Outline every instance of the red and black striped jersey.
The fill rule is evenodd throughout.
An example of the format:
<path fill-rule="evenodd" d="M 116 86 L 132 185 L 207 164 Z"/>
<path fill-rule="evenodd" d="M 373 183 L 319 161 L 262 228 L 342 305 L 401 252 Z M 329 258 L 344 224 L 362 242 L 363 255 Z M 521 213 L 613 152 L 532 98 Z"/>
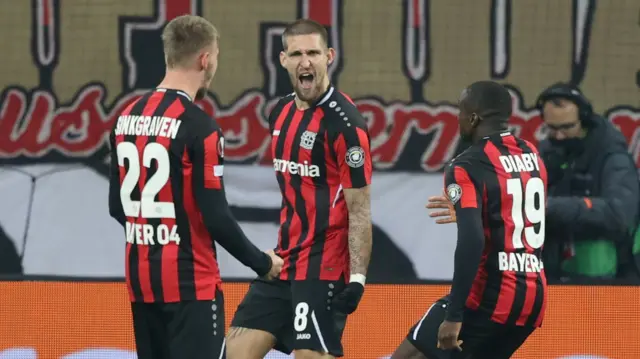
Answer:
<path fill-rule="evenodd" d="M 268 257 L 247 241 L 231 215 L 224 195 L 223 172 L 224 139 L 220 127 L 195 104 L 186 93 L 174 90 L 158 89 L 143 96 L 125 109 L 118 119 L 110 135 L 111 155 L 111 168 L 109 198 L 110 214 L 124 226 L 126 241 L 125 275 L 131 302 L 173 302 L 189 300 L 213 300 L 221 283 L 214 240 L 220 243 L 245 264 L 252 266 L 257 272 L 266 273 L 271 265 Z"/>
<path fill-rule="evenodd" d="M 343 275 L 348 278 L 349 268 L 348 231 L 348 212 L 342 189 L 365 187 L 371 183 L 372 164 L 370 150 L 370 141 L 366 123 L 351 99 L 331 86 L 309 109 L 301 110 L 296 107 L 294 94 L 284 97 L 276 105 L 269 117 L 269 122 L 272 139 L 273 166 L 282 196 L 279 237 L 276 251 L 285 261 L 281 276 L 282 280 L 301 280 L 310 279 L 337 280 Z"/>
<path fill-rule="evenodd" d="M 516 137 L 508 131 L 488 136 L 472 146 L 457 157 L 445 169 L 445 184 L 446 192 L 457 211 L 471 208 L 479 210 L 478 214 L 482 219 L 482 226 L 478 225 L 478 231 L 483 230 L 484 248 L 471 290 L 465 302 L 468 308 L 488 313 L 493 321 L 505 324 L 540 326 L 544 315 L 546 304 L 546 281 L 542 260 L 542 252 L 545 236 L 545 206 L 547 194 L 547 172 L 536 148 L 531 143 Z M 469 224 L 458 223 L 459 232 L 461 227 Z"/>

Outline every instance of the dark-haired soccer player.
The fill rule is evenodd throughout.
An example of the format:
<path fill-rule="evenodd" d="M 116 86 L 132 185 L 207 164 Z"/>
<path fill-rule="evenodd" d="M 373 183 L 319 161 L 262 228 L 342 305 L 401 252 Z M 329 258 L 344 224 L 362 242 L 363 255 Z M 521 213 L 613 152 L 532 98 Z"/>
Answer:
<path fill-rule="evenodd" d="M 332 86 L 326 72 L 336 53 L 328 45 L 327 32 L 323 26 L 310 20 L 298 20 L 287 28 L 283 35 L 283 51 L 280 56 L 281 63 L 289 73 L 295 92 L 281 99 L 269 116 L 274 170 L 282 195 L 281 224 L 276 252 L 285 262 L 280 278 L 274 281 L 258 280 L 254 281 L 234 317 L 227 339 L 227 354 L 229 359 L 261 359 L 273 348 L 286 353 L 295 352 L 295 358 L 329 358 L 343 356 L 341 338 L 347 315 L 355 310 L 363 294 L 366 274 L 372 247 L 372 231 L 369 188 L 372 166 L 368 133 L 365 121 L 350 99 Z"/>
<path fill-rule="evenodd" d="M 458 238 L 455 254 L 453 283 L 449 295 L 435 302 L 411 330 L 393 355 L 392 359 L 440 359 L 479 358 L 508 359 L 541 323 L 545 312 L 546 282 L 541 259 L 545 230 L 545 205 L 547 182 L 546 170 L 537 150 L 531 143 L 516 137 L 507 130 L 507 123 L 512 111 L 511 97 L 507 89 L 495 82 L 481 81 L 473 84 L 464 90 L 459 102 L 460 109 L 459 120 L 461 137 L 471 142 L 472 146 L 452 160 L 445 168 L 445 193 L 450 204 L 433 206 L 444 209 L 440 223 L 457 222 Z"/>
<path fill-rule="evenodd" d="M 216 72 L 218 52 L 218 33 L 215 27 L 202 17 L 185 15 L 174 19 L 165 26 L 162 36 L 166 65 L 166 75 L 159 87 L 149 92 L 127 107 L 119 117 L 110 135 L 111 155 L 111 171 L 109 193 L 109 212 L 126 230 L 126 281 L 130 296 L 138 359 L 199 359 L 224 358 L 224 341 L 225 335 L 224 304 L 214 241 L 220 244 L 237 259 L 261 276 L 278 276 L 284 262 L 271 251 L 262 252 L 248 240 L 231 214 L 225 195 L 223 179 L 224 158 L 224 137 L 219 125 L 197 106 L 192 100 L 203 97 Z"/>

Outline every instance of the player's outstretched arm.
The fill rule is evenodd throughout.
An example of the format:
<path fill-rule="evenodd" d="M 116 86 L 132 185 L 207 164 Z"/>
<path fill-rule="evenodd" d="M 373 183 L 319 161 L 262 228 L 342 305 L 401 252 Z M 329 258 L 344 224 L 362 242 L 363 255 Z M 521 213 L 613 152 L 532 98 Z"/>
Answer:
<path fill-rule="evenodd" d="M 484 246 L 484 232 L 482 218 L 482 185 L 473 180 L 467 170 L 460 166 L 447 169 L 445 175 L 446 193 L 454 207 L 458 232 L 454 261 L 454 276 L 449 299 L 450 303 L 447 309 L 446 320 L 450 322 L 461 322 L 466 301 L 469 294 L 480 263 Z"/>
<path fill-rule="evenodd" d="M 456 223 L 456 218 L 455 209 L 445 193 L 439 196 L 432 196 L 428 198 L 428 202 L 425 207 L 429 209 L 436 209 L 439 211 L 433 211 L 429 213 L 429 217 L 435 218 L 437 224 L 441 224 Z"/>
<path fill-rule="evenodd" d="M 202 187 L 195 190 L 195 197 L 202 215 L 203 220 L 212 238 L 228 251 L 229 253 L 244 265 L 254 270 L 260 276 L 268 275 L 273 265 L 278 265 L 273 256 L 263 252 L 250 242 L 233 216 L 229 208 L 224 190 L 215 190 Z"/>
<path fill-rule="evenodd" d="M 264 253 L 249 241 L 232 214 L 227 201 L 222 180 L 223 166 L 222 156 L 218 152 L 218 133 L 214 132 L 202 142 L 195 144 L 192 167 L 192 183 L 196 203 L 201 214 L 205 225 L 212 238 L 221 245 L 233 256 L 246 266 L 250 267 L 260 276 L 268 275 L 274 277 L 279 274 L 283 261 L 271 251 Z"/>
<path fill-rule="evenodd" d="M 454 272 L 452 285 L 449 298 L 450 302 L 446 318 L 448 321 L 461 322 L 465 304 L 471 290 L 473 282 L 479 267 L 484 247 L 484 239 L 482 221 L 482 212 L 477 208 L 462 208 L 457 211 L 457 225 L 458 231 L 456 248 L 454 258 Z"/>
<path fill-rule="evenodd" d="M 120 179 L 118 159 L 117 154 L 117 150 L 115 147 L 115 139 L 112 133 L 110 139 L 110 147 L 111 151 L 110 155 L 111 159 L 110 168 L 109 193 L 109 210 L 110 216 L 120 223 L 123 226 L 125 226 L 126 218 L 120 196 Z"/>

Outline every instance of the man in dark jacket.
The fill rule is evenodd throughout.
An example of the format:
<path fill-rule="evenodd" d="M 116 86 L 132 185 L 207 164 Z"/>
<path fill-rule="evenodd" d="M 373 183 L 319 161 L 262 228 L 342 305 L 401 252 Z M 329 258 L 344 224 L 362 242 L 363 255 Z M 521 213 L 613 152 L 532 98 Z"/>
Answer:
<path fill-rule="evenodd" d="M 546 89 L 540 96 L 537 103 L 543 117 L 549 137 L 540 143 L 540 152 L 548 170 L 549 185 L 546 216 L 545 267 L 547 274 L 552 278 L 606 278 L 635 276 L 636 267 L 632 257 L 633 237 L 638 224 L 640 184 L 634 162 L 628 151 L 628 146 L 622 134 L 606 119 L 594 113 L 590 104 L 577 87 L 559 82 Z"/>

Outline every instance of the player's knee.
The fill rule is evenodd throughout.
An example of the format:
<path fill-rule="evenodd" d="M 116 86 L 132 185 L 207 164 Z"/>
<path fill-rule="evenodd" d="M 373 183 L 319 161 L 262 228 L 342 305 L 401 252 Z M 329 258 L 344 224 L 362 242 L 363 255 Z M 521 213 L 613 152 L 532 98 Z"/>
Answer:
<path fill-rule="evenodd" d="M 412 343 L 405 339 L 396 350 L 392 355 L 390 359 L 427 359 L 427 357 L 418 350 Z"/>
<path fill-rule="evenodd" d="M 231 327 L 226 338 L 226 359 L 262 359 L 271 349 L 275 343 L 275 340 L 271 334 L 263 331 L 237 327 Z"/>
<path fill-rule="evenodd" d="M 296 350 L 294 354 L 295 359 L 335 359 L 335 357 L 327 353 L 323 353 L 311 350 Z"/>

